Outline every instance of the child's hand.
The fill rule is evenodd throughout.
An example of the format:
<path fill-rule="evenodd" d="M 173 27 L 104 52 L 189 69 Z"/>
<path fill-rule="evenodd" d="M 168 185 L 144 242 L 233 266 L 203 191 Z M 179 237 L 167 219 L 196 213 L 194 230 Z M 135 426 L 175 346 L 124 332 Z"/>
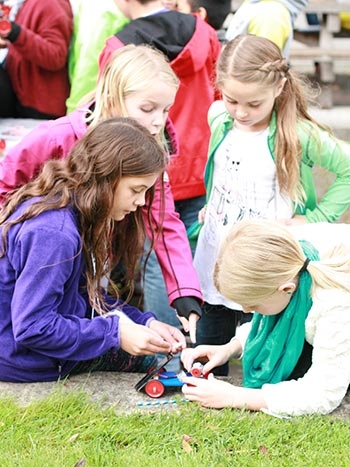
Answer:
<path fill-rule="evenodd" d="M 206 206 L 204 206 L 198 213 L 198 221 L 201 225 L 204 221 L 206 212 Z"/>
<path fill-rule="evenodd" d="M 152 320 L 149 326 L 150 328 L 163 338 L 163 340 L 171 346 L 170 350 L 172 353 L 176 353 L 180 351 L 186 347 L 186 341 L 185 337 L 181 331 L 177 328 L 157 320 Z"/>
<path fill-rule="evenodd" d="M 133 355 L 149 355 L 157 353 L 167 353 L 172 351 L 172 344 L 165 340 L 161 334 L 155 330 L 149 327 L 121 320 L 119 324 L 120 330 L 120 345 L 123 350 Z"/>
<path fill-rule="evenodd" d="M 206 362 L 203 368 L 203 373 L 205 374 L 209 373 L 212 369 L 225 363 L 228 361 L 232 354 L 232 350 L 229 344 L 213 346 L 215 345 L 200 345 L 194 348 L 188 348 L 183 350 L 181 356 L 181 360 L 185 368 L 186 368 L 189 372 L 194 362 L 194 361 L 198 360 L 202 362 Z"/>
<path fill-rule="evenodd" d="M 230 407 L 234 407 L 235 391 L 236 387 L 227 382 L 214 378 L 213 374 L 210 374 L 208 378 L 181 377 L 181 381 L 185 383 L 182 389 L 182 391 L 186 398 L 188 400 L 196 402 L 205 407 L 217 408 Z"/>
<path fill-rule="evenodd" d="M 261 389 L 238 387 L 222 380 L 216 379 L 213 374 L 209 374 L 208 379 L 183 376 L 180 378 L 185 384 L 181 389 L 187 400 L 194 401 L 205 407 L 217 408 L 217 409 L 225 407 L 244 408 L 251 410 L 259 410 L 268 408 Z"/>
<path fill-rule="evenodd" d="M 184 331 L 189 333 L 191 342 L 194 344 L 196 341 L 196 330 L 197 322 L 200 318 L 198 314 L 194 312 L 192 312 L 191 314 L 190 312 L 188 319 L 184 317 L 177 315 L 177 317 L 181 323 L 183 327 Z"/>

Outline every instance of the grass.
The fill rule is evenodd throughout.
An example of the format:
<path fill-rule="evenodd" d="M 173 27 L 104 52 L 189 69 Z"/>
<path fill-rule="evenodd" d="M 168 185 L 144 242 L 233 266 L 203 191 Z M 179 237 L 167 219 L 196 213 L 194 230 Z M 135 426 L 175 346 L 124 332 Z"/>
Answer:
<path fill-rule="evenodd" d="M 348 467 L 350 463 L 350 424 L 327 416 L 300 417 L 292 419 L 277 419 L 264 414 L 233 410 L 205 410 L 194 404 L 178 404 L 178 411 L 168 411 L 163 406 L 152 412 L 144 411 L 127 415 L 117 415 L 112 408 L 103 408 L 91 402 L 85 392 L 64 393 L 58 390 L 45 399 L 31 404 L 23 409 L 12 399 L 0 399 L 0 431 L 1 435 L 0 456 L 0 467 L 125 467 L 224 467 L 228 466 L 251 467 L 277 466 L 282 467 Z"/>

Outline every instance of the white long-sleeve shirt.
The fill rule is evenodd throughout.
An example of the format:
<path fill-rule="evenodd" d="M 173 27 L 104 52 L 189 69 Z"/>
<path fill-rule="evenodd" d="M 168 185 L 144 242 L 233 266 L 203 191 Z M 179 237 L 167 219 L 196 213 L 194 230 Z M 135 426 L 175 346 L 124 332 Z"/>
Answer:
<path fill-rule="evenodd" d="M 313 346 L 312 365 L 304 376 L 298 379 L 274 384 L 264 384 L 262 389 L 269 413 L 279 415 L 328 414 L 340 405 L 350 384 L 350 293 L 340 289 L 322 289 L 318 288 L 313 298 L 313 304 L 305 322 L 306 340 Z M 334 243 L 342 241 L 350 245 L 350 225 L 321 223 L 308 225 L 292 229 L 298 237 L 311 241 L 319 250 L 320 254 Z M 237 330 L 237 337 L 240 341 L 243 348 L 248 334 L 250 323 L 246 323 Z"/>

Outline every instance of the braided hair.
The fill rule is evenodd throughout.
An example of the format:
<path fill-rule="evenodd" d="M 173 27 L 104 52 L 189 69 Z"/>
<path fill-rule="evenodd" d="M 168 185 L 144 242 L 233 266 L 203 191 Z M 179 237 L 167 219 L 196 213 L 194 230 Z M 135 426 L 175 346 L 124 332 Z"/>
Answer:
<path fill-rule="evenodd" d="M 329 129 L 314 120 L 308 112 L 308 106 L 315 97 L 315 93 L 309 82 L 290 69 L 288 62 L 282 55 L 277 45 L 268 39 L 248 34 L 238 36 L 225 45 L 218 61 L 216 83 L 219 90 L 223 88 L 226 82 L 233 79 L 243 83 L 259 83 L 259 86 L 276 87 L 285 79 L 284 88 L 275 101 L 275 108 L 277 116 L 277 131 L 274 151 L 275 155 L 277 178 L 281 192 L 286 194 L 297 203 L 302 203 L 305 198 L 305 194 L 301 184 L 300 170 L 301 154 L 301 146 L 297 131 L 297 123 L 301 119 L 310 123 L 314 126 L 318 126 L 329 131 Z"/>

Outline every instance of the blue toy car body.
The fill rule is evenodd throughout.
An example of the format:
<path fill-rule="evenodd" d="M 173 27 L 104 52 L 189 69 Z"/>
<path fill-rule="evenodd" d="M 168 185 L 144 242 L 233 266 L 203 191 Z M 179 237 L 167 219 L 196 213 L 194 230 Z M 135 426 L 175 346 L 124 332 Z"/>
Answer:
<path fill-rule="evenodd" d="M 161 360 L 155 368 L 149 370 L 147 374 L 134 386 L 137 391 L 144 389 L 147 395 L 153 398 L 157 398 L 162 396 L 166 388 L 175 387 L 182 387 L 184 383 L 181 380 L 181 375 L 200 377 L 203 376 L 201 372 L 199 372 L 198 363 L 194 365 L 195 371 L 190 373 L 182 372 L 178 374 L 174 372 L 169 372 L 164 370 L 165 365 L 174 357 L 170 352 L 163 360 Z"/>

